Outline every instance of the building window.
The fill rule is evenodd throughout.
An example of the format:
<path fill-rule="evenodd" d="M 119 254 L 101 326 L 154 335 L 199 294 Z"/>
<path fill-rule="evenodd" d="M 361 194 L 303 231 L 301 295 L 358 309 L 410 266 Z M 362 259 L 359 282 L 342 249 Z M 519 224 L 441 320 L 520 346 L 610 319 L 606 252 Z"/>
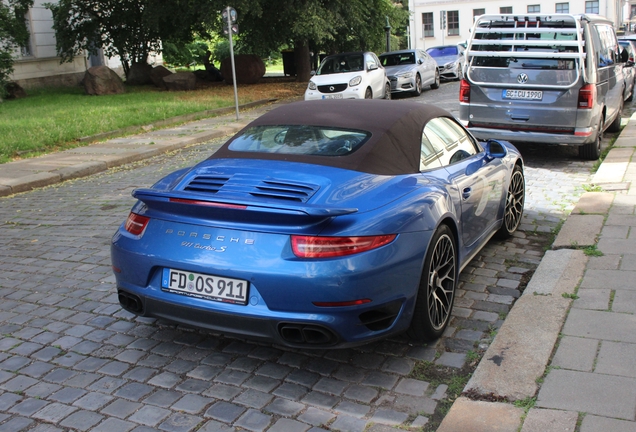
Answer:
<path fill-rule="evenodd" d="M 31 42 L 32 32 L 31 21 L 29 13 L 27 12 L 24 17 L 25 21 L 25 25 L 29 33 L 29 38 L 26 43 L 26 45 L 20 47 L 20 51 L 19 55 L 22 57 L 32 57 L 33 55 L 32 46 Z"/>
<path fill-rule="evenodd" d="M 527 13 L 540 13 L 540 5 L 528 5 L 527 8 Z"/>
<path fill-rule="evenodd" d="M 481 8 L 477 9 L 473 9 L 473 18 L 478 17 L 476 16 L 484 15 L 485 13 L 485 8 Z"/>
<path fill-rule="evenodd" d="M 423 36 L 426 37 L 434 37 L 433 14 L 432 12 L 428 13 L 422 13 L 423 32 Z"/>
<path fill-rule="evenodd" d="M 567 3 L 556 3 L 555 6 L 555 13 L 569 13 L 569 3 L 565 2 Z"/>
<path fill-rule="evenodd" d="M 500 7 L 500 13 L 503 14 L 509 14 L 513 13 L 511 5 L 510 7 Z"/>
<path fill-rule="evenodd" d="M 459 11 L 448 11 L 447 14 L 447 21 L 448 35 L 459 35 Z"/>
<path fill-rule="evenodd" d="M 585 13 L 595 14 L 599 14 L 599 2 L 598 0 L 595 0 L 591 1 L 586 1 L 585 4 Z"/>

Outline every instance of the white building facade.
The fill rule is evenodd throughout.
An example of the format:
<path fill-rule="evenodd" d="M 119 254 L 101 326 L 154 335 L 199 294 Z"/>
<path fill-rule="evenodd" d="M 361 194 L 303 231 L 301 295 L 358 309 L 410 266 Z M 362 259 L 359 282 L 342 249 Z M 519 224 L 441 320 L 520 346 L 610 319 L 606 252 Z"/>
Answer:
<path fill-rule="evenodd" d="M 414 49 L 425 49 L 435 46 L 457 44 L 466 40 L 469 36 L 475 16 L 487 14 L 512 13 L 516 14 L 539 13 L 543 14 L 558 13 L 583 14 L 596 14 L 604 16 L 613 21 L 617 30 L 623 25 L 628 23 L 636 11 L 636 0 L 409 0 L 409 8 L 411 15 L 409 29 L 410 47 Z"/>
<path fill-rule="evenodd" d="M 24 88 L 28 88 L 44 86 L 76 85 L 83 79 L 85 71 L 92 66 L 101 65 L 106 65 L 120 73 L 122 68 L 118 58 L 110 59 L 106 58 L 100 50 L 99 55 L 95 56 L 77 56 L 71 63 L 60 63 L 60 59 L 57 55 L 55 33 L 53 27 L 53 19 L 51 11 L 45 8 L 44 3 L 56 2 L 49 0 L 35 0 L 33 6 L 27 13 L 25 18 L 30 35 L 29 43 L 15 52 L 14 72 L 10 78 Z"/>

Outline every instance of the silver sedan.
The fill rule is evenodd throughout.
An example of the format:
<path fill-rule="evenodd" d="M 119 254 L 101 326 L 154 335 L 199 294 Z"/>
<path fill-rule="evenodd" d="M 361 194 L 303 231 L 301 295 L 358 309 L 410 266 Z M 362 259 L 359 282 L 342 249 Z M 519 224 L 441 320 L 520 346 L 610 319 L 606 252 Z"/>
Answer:
<path fill-rule="evenodd" d="M 399 93 L 406 92 L 419 96 L 425 86 L 430 86 L 431 90 L 439 88 L 440 82 L 440 77 L 437 67 L 436 61 L 424 51 L 419 49 L 413 50 L 403 50 L 384 53 L 379 57 L 382 65 L 386 70 L 387 76 L 391 83 L 391 93 Z"/>

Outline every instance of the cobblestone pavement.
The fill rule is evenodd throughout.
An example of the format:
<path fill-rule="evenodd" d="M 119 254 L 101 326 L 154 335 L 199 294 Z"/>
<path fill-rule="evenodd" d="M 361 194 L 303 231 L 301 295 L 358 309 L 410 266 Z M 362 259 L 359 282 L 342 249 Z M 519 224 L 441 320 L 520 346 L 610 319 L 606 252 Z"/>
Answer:
<path fill-rule="evenodd" d="M 479 349 L 485 349 L 539 262 L 552 234 L 589 180 L 592 163 L 579 160 L 562 148 L 522 149 L 526 155 L 527 201 L 522 228 L 510 242 L 491 242 L 462 273 L 452 321 L 443 338 L 428 347 L 401 337 L 353 349 L 306 351 L 249 342 L 144 318 L 137 318 L 119 308 L 109 258 L 110 238 L 133 204 L 132 188 L 148 186 L 168 172 L 203 159 L 221 144 L 217 141 L 45 189 L 0 199 L 0 430 L 185 431 L 267 431 L 383 431 L 395 428 L 422 428 L 445 395 L 446 385 L 436 386 L 409 376 L 417 362 L 424 360 L 451 367 L 463 367 Z M 442 96 L 457 83 L 448 83 L 438 92 L 425 92 L 420 101 Z"/>

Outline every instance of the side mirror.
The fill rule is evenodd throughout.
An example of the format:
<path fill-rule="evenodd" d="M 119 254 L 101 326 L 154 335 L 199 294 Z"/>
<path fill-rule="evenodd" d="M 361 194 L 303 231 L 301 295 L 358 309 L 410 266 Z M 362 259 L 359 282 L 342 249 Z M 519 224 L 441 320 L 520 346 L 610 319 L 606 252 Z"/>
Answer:
<path fill-rule="evenodd" d="M 374 64 L 369 65 L 367 69 L 369 70 L 369 71 L 378 69 L 378 68 L 377 64 L 373 63 Z"/>
<path fill-rule="evenodd" d="M 313 69 L 310 73 L 310 76 L 314 76 L 316 73 L 315 69 L 314 71 Z"/>
<path fill-rule="evenodd" d="M 498 158 L 504 158 L 507 154 L 507 150 L 505 146 L 498 141 L 494 140 L 488 140 L 482 144 L 488 157 L 491 159 Z"/>
<path fill-rule="evenodd" d="M 423 60 L 422 59 L 418 59 L 417 63 L 421 65 L 422 63 L 423 65 Z"/>
<path fill-rule="evenodd" d="M 622 63 L 626 63 L 627 62 L 629 58 L 629 54 L 626 49 L 622 49 L 620 53 L 620 59 Z"/>

